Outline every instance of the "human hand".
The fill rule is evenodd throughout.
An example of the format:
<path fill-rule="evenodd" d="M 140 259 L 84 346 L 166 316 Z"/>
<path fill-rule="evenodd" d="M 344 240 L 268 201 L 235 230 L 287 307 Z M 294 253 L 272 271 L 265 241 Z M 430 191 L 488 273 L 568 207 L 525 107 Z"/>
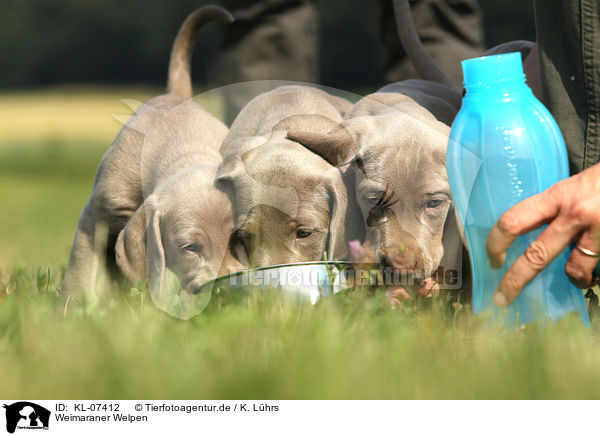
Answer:
<path fill-rule="evenodd" d="M 600 162 L 576 175 L 561 181 L 545 191 L 520 202 L 504 213 L 492 229 L 487 240 L 487 251 L 491 266 L 497 269 L 504 264 L 506 252 L 516 238 L 545 224 L 549 225 L 515 262 L 503 277 L 494 296 L 494 302 L 501 307 L 505 307 L 515 299 L 526 285 L 573 241 L 577 241 L 577 247 L 573 250 L 565 268 L 566 273 L 575 285 L 582 288 L 592 286 L 599 281 L 591 275 L 600 258 Z"/>

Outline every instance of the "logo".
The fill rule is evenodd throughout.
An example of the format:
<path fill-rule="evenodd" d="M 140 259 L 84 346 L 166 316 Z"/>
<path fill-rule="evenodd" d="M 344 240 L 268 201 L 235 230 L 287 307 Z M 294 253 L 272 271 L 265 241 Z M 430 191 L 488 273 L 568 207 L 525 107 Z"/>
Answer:
<path fill-rule="evenodd" d="M 51 412 L 48 410 L 34 403 L 22 401 L 24 402 L 17 402 L 10 405 L 2 405 L 6 410 L 6 428 L 9 433 L 14 433 L 16 429 L 48 429 Z"/>

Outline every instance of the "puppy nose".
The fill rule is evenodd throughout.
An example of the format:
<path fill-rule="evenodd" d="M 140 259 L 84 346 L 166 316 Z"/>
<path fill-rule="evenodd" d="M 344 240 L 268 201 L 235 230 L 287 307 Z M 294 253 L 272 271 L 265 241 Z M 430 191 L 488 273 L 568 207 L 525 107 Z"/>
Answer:
<path fill-rule="evenodd" d="M 381 262 L 386 266 L 398 271 L 408 274 L 414 274 L 423 270 L 423 264 L 422 257 L 417 253 L 413 253 L 406 251 L 403 252 L 396 255 L 385 254 Z"/>

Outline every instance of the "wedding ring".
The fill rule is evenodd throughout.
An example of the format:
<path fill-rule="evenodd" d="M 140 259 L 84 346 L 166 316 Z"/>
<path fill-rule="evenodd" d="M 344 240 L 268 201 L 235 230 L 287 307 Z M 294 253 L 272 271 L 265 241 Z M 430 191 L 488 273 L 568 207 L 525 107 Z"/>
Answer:
<path fill-rule="evenodd" d="M 581 245 L 577 245 L 576 248 L 582 253 L 588 256 L 596 258 L 600 258 L 600 252 L 596 252 L 583 247 Z"/>

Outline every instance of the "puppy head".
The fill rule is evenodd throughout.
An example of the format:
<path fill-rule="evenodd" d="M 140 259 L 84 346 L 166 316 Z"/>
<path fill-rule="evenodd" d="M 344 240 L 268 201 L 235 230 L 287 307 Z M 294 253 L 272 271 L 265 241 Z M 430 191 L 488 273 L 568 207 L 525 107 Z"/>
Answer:
<path fill-rule="evenodd" d="M 234 253 L 241 253 L 250 266 L 265 266 L 288 263 L 321 260 L 326 253 L 328 258 L 338 258 L 346 255 L 344 230 L 347 201 L 345 187 L 340 170 L 331 166 L 320 157 L 291 141 L 281 139 L 254 148 L 239 156 L 228 159 L 219 170 L 218 182 L 229 190 L 234 206 L 234 220 L 236 228 L 232 241 Z"/>
<path fill-rule="evenodd" d="M 392 109 L 379 115 L 361 116 L 347 120 L 328 134 L 320 135 L 291 132 L 287 135 L 334 163 L 353 157 L 357 201 L 364 217 L 367 229 L 366 238 L 369 246 L 373 247 L 379 260 L 395 270 L 424 278 L 432 274 L 438 267 L 443 254 L 442 237 L 446 218 L 451 202 L 445 164 L 445 153 L 450 128 L 432 119 Z"/>
<path fill-rule="evenodd" d="M 227 255 L 227 245 L 233 226 L 230 202 L 226 195 L 213 186 L 213 179 L 216 171 L 216 167 L 193 167 L 162 184 L 144 203 L 138 210 L 119 235 L 116 246 L 116 255 L 117 263 L 126 276 L 133 280 L 142 280 L 147 278 L 150 290 L 160 297 L 164 294 L 167 270 L 177 277 L 180 286 L 189 294 L 197 293 L 202 284 L 215 278 L 228 269 L 239 270 L 242 266 L 233 264 L 224 265 L 224 261 L 230 262 Z"/>

